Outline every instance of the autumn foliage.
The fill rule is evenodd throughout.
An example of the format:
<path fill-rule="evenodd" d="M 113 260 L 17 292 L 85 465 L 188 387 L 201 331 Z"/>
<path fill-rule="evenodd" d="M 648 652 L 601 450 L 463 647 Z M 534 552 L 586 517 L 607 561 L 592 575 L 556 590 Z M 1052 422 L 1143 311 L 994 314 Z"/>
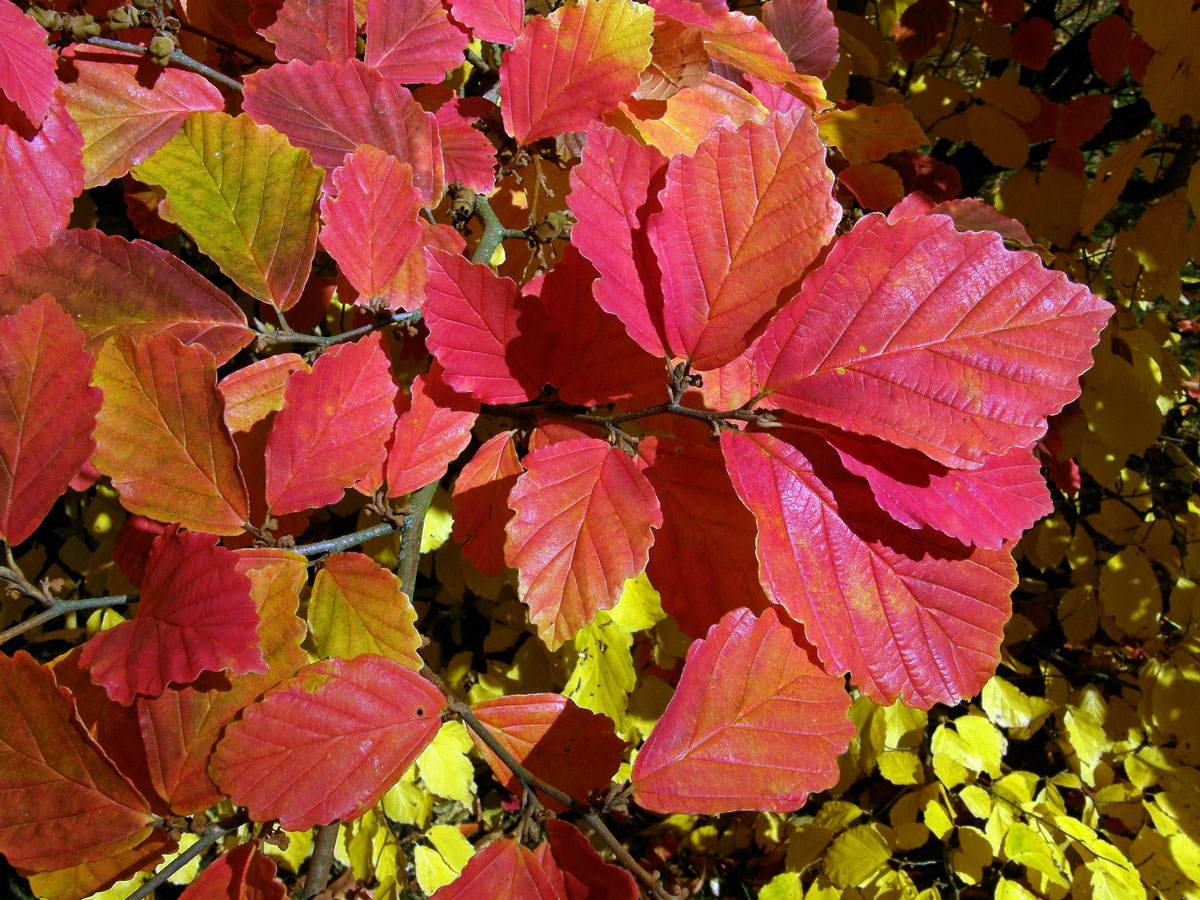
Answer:
<path fill-rule="evenodd" d="M 736 12 L 717 0 L 590 0 L 546 5 L 497 0 L 195 0 L 38 6 L 0 2 L 0 533 L 5 549 L 0 632 L 0 854 L 46 900 L 131 895 L 173 856 L 188 899 L 314 897 L 341 865 L 331 896 L 581 898 L 757 889 L 764 900 L 992 893 L 1006 897 L 1194 897 L 1197 732 L 1181 720 L 1196 691 L 1198 471 L 1185 353 L 1197 202 L 1194 52 L 1200 21 L 1189 0 L 1081 4 L 900 0 L 870 4 L 773 0 Z M 1011 749 L 1046 744 L 1045 771 Z"/>

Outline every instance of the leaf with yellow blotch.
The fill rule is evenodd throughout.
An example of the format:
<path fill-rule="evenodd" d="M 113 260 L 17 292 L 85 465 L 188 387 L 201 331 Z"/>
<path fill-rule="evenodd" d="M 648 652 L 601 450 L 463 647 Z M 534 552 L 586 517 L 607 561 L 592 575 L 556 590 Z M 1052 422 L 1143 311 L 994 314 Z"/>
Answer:
<path fill-rule="evenodd" d="M 916 148 L 928 142 L 925 133 L 910 111 L 899 103 L 874 107 L 859 105 L 846 110 L 834 109 L 820 113 L 817 118 L 822 138 L 840 151 L 852 166 L 882 159 L 890 153 Z"/>
<path fill-rule="evenodd" d="M 183 228 L 223 271 L 247 292 L 284 310 L 296 303 L 307 280 L 316 246 L 319 196 L 323 173 L 313 165 L 307 150 L 293 148 L 283 136 L 244 115 L 233 117 L 221 112 L 198 112 L 187 117 L 181 130 L 165 145 L 134 170 L 138 180 L 164 188 L 168 203 L 159 206 L 160 215 Z"/>

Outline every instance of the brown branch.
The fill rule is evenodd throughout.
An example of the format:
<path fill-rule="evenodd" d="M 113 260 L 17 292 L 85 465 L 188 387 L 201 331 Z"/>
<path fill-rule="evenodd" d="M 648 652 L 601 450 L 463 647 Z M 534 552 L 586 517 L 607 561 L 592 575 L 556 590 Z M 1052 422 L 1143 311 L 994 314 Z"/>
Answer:
<path fill-rule="evenodd" d="M 169 57 L 169 61 L 181 67 L 205 76 L 215 83 L 239 93 L 243 91 L 242 83 L 192 58 L 177 48 Z M 90 45 L 133 53 L 144 56 L 149 54 L 149 49 L 143 46 L 126 42 L 97 37 L 90 37 L 84 42 Z"/>
<path fill-rule="evenodd" d="M 336 821 L 319 827 L 303 885 L 300 890 L 297 900 L 308 900 L 324 890 L 328 882 L 341 821 Z"/>

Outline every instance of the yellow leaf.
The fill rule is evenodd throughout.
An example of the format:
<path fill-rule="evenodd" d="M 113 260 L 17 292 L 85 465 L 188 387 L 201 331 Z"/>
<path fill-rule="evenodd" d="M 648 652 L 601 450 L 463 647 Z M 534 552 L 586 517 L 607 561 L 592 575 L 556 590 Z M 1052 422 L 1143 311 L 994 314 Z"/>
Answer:
<path fill-rule="evenodd" d="M 628 738 L 632 730 L 627 720 L 628 696 L 637 683 L 631 653 L 632 637 L 613 621 L 607 612 L 601 610 L 591 625 L 580 630 L 573 639 L 577 656 L 574 668 L 562 693 L 583 707 L 608 716 L 614 721 L 617 733 Z"/>
<path fill-rule="evenodd" d="M 1184 27 L 1173 35 L 1170 42 L 1149 61 L 1143 85 L 1143 94 L 1157 116 L 1168 125 L 1177 125 L 1184 116 L 1200 117 L 1200 67 L 1194 59 L 1196 46 L 1200 45 L 1200 14 L 1193 12 L 1187 19 Z"/>
<path fill-rule="evenodd" d="M 443 723 L 434 739 L 418 758 L 416 764 L 422 780 L 428 789 L 436 795 L 458 801 L 470 807 L 475 796 L 474 768 L 468 754 L 474 745 L 465 725 L 461 721 L 451 720 Z"/>
<path fill-rule="evenodd" d="M 1036 896 L 1030 892 L 1024 887 L 1017 882 L 1002 878 L 997 884 L 995 892 L 995 900 L 1037 900 Z"/>
<path fill-rule="evenodd" d="M 800 873 L 796 872 L 784 872 L 771 879 L 759 892 L 759 900 L 803 900 L 804 894 Z"/>
<path fill-rule="evenodd" d="M 650 629 L 667 616 L 662 609 L 660 596 L 650 583 L 644 572 L 635 578 L 626 581 L 617 605 L 608 611 L 611 618 L 619 627 L 631 634 Z"/>
<path fill-rule="evenodd" d="M 1138 299 L 1153 302 L 1161 297 L 1171 304 L 1177 304 L 1181 296 L 1180 270 L 1187 262 L 1188 201 L 1181 191 L 1152 206 L 1142 214 L 1134 228 L 1120 234 L 1112 261 L 1113 282 L 1126 296 L 1133 296 L 1135 291 Z"/>
<path fill-rule="evenodd" d="M 993 856 L 992 846 L 980 830 L 971 826 L 962 826 L 957 829 L 958 848 L 953 849 L 950 854 L 951 863 L 955 874 L 962 882 L 971 885 L 979 884 L 982 880 L 984 870 L 992 864 Z"/>
<path fill-rule="evenodd" d="M 415 628 L 416 613 L 407 596 L 402 592 L 399 578 L 362 553 L 338 553 L 327 559 L 315 579 L 306 615 L 319 656 L 349 658 L 369 653 L 385 656 L 413 669 L 419 669 L 423 663 L 417 651 L 422 641 Z"/>
<path fill-rule="evenodd" d="M 457 827 L 450 825 L 433 825 L 425 836 L 433 846 L 429 847 L 419 843 L 413 850 L 417 881 L 423 891 L 428 895 L 457 878 L 475 851 L 473 847 Z"/>
<path fill-rule="evenodd" d="M 907 750 L 884 751 L 878 758 L 877 763 L 880 775 L 893 784 L 900 785 L 918 784 L 924 782 L 924 767 L 920 757 L 917 753 Z"/>
<path fill-rule="evenodd" d="M 303 863 L 311 853 L 313 845 L 313 834 L 311 830 L 303 832 L 284 832 L 287 839 L 287 848 L 282 848 L 273 844 L 264 844 L 262 848 L 264 853 L 281 867 L 294 874 L 299 872 Z"/>
<path fill-rule="evenodd" d="M 991 812 L 992 801 L 988 792 L 978 785 L 966 785 L 959 792 L 959 798 L 974 817 L 981 819 L 987 819 Z"/>
<path fill-rule="evenodd" d="M 1153 135 L 1145 135 L 1130 143 L 1122 144 L 1119 149 L 1100 163 L 1085 196 L 1079 218 L 1079 233 L 1088 236 L 1115 205 L 1141 158 L 1154 140 Z"/>
<path fill-rule="evenodd" d="M 986 106 L 973 105 L 968 108 L 965 114 L 971 142 L 977 146 L 991 162 L 1004 169 L 1020 169 L 1028 159 L 1029 141 L 1023 130 L 1013 119 L 996 109 Z"/>
<path fill-rule="evenodd" d="M 1003 755 L 1007 748 L 1007 742 L 1002 733 L 986 719 L 981 716 L 968 715 L 953 721 L 953 730 L 947 725 L 940 726 L 935 732 L 931 742 L 935 772 L 939 765 L 939 757 L 943 756 L 969 771 L 977 773 L 987 773 L 996 778 L 1000 777 L 1000 766 Z M 957 771 L 944 760 L 942 764 L 943 770 L 950 779 L 957 778 Z M 953 785 L 942 779 L 949 787 Z"/>
<path fill-rule="evenodd" d="M 1038 831 L 1023 822 L 1015 822 L 1004 839 L 1003 853 L 1010 861 L 1024 865 L 1034 886 L 1043 881 L 1067 888 L 1069 883 L 1062 873 L 1067 867 L 1060 851 L 1055 847 Z"/>
<path fill-rule="evenodd" d="M 995 675 L 983 688 L 981 699 L 982 706 L 989 719 L 994 725 L 1004 728 L 1037 728 L 1054 708 L 1043 698 L 1029 696 L 1007 681 Z"/>
<path fill-rule="evenodd" d="M 411 767 L 396 785 L 387 791 L 381 801 L 384 813 L 390 820 L 399 824 L 410 824 L 422 829 L 427 825 L 432 814 L 433 798 L 429 790 L 415 783 L 415 767 Z"/>
<path fill-rule="evenodd" d="M 965 116 L 961 113 L 971 105 L 972 96 L 957 83 L 936 76 L 924 75 L 914 81 L 911 87 L 910 107 L 924 126 L 940 137 L 956 142 L 967 143 L 970 139 Z"/>
<path fill-rule="evenodd" d="M 944 840 L 946 836 L 954 828 L 954 821 L 948 810 L 941 800 L 934 797 L 927 801 L 923 810 L 923 819 L 926 826 L 938 840 Z"/>
<path fill-rule="evenodd" d="M 1039 569 L 1045 570 L 1055 567 L 1065 558 L 1071 542 L 1071 528 L 1061 516 L 1053 516 L 1042 520 L 1022 538 L 1017 552 Z"/>
<path fill-rule="evenodd" d="M 876 107 L 861 105 L 848 110 L 832 109 L 816 115 L 821 136 L 825 142 L 837 148 L 852 166 L 881 159 L 893 152 L 916 148 L 927 142 L 924 131 L 909 110 L 898 104 L 888 104 Z"/>
<path fill-rule="evenodd" d="M 991 77 L 986 77 L 978 84 L 974 92 L 977 99 L 991 105 L 1020 122 L 1030 122 L 1037 118 L 1041 111 L 1041 105 L 1033 91 L 1014 80 Z"/>
<path fill-rule="evenodd" d="M 844 888 L 861 886 L 871 880 L 887 863 L 891 855 L 886 843 L 875 824 L 853 826 L 836 837 L 826 851 L 822 860 L 822 870 L 834 885 Z"/>
<path fill-rule="evenodd" d="M 449 492 L 440 486 L 436 491 L 432 502 L 426 514 L 423 524 L 420 553 L 425 554 L 438 549 L 444 544 L 451 534 L 453 523 L 451 500 Z"/>
<path fill-rule="evenodd" d="M 654 676 L 644 674 L 629 698 L 627 723 L 641 739 L 645 740 L 664 711 L 674 692 L 673 688 L 666 682 Z"/>
<path fill-rule="evenodd" d="M 1095 586 L 1088 584 L 1080 584 L 1067 590 L 1059 600 L 1058 611 L 1058 619 L 1067 640 L 1073 646 L 1083 646 L 1095 633 L 1098 627 L 1100 615 Z"/>

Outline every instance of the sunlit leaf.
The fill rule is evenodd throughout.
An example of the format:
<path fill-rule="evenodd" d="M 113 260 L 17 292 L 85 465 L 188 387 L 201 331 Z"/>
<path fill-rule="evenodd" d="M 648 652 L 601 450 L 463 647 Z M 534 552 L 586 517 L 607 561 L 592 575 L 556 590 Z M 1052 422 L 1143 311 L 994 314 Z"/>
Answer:
<path fill-rule="evenodd" d="M 507 567 L 504 559 L 505 525 L 513 514 L 507 505 L 508 495 L 523 469 L 517 455 L 512 432 L 503 432 L 486 441 L 464 465 L 455 482 L 453 493 L 454 516 L 453 536 L 462 548 L 463 554 L 482 574 L 492 576 L 501 574 Z"/>
<path fill-rule="evenodd" d="M 251 841 L 241 844 L 209 863 L 197 877 L 189 884 L 185 892 L 187 900 L 284 900 L 288 888 L 276 877 L 276 864 L 260 851 L 258 841 Z"/>
<path fill-rule="evenodd" d="M 365 59 L 367 65 L 389 77 L 405 83 L 441 81 L 448 69 L 461 65 L 469 37 L 453 24 L 440 0 L 409 0 L 400 4 L 389 0 L 368 0 L 367 8 L 368 24 Z"/>
<path fill-rule="evenodd" d="M 17 105 L 35 127 L 40 125 L 48 112 L 58 80 L 55 75 L 56 53 L 47 44 L 47 34 L 32 17 L 24 15 L 19 7 L 5 3 L 0 9 L 0 27 L 6 36 L 0 51 L 0 93 Z"/>
<path fill-rule="evenodd" d="M 524 25 L 524 3 L 519 0 L 450 0 L 450 7 L 456 20 L 471 28 L 473 35 L 480 40 L 495 42 L 511 46 Z"/>
<path fill-rule="evenodd" d="M 414 380 L 410 396 L 401 405 L 384 469 L 389 496 L 398 496 L 412 492 L 429 483 L 439 480 L 471 440 L 471 430 L 478 416 L 479 404 L 472 397 L 457 393 L 447 386 L 441 368 L 435 363 L 430 370 Z"/>
<path fill-rule="evenodd" d="M 338 657 L 350 659 L 365 653 L 383 656 L 414 670 L 419 670 L 423 664 L 418 653 L 422 640 L 415 628 L 416 614 L 396 575 L 361 553 L 339 553 L 325 560 L 315 579 L 308 605 L 307 617 L 318 654 L 323 657 Z"/>
<path fill-rule="evenodd" d="M 292 372 L 299 370 L 312 371 L 299 355 L 292 353 L 281 353 L 254 362 L 225 376 L 217 385 L 224 401 L 224 420 L 230 432 L 248 431 L 258 422 L 283 408 L 287 381 Z"/>
<path fill-rule="evenodd" d="M 356 29 L 353 0 L 284 0 L 277 13 L 274 22 L 257 31 L 275 45 L 276 55 L 283 61 L 297 60 L 304 63 L 314 63 L 321 60 L 343 63 L 354 57 Z"/>

